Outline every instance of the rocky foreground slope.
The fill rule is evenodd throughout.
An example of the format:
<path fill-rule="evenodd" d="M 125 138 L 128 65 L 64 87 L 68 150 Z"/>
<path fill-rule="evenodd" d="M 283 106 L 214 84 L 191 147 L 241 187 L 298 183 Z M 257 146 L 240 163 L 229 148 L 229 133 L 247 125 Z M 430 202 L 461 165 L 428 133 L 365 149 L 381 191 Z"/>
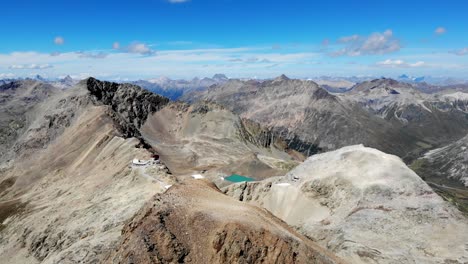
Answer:
<path fill-rule="evenodd" d="M 203 180 L 191 180 L 171 187 L 165 194 L 155 196 L 146 205 L 124 228 L 122 237 L 118 246 L 106 259 L 104 263 L 282 263 L 342 263 L 340 260 L 305 237 L 299 234 L 265 210 L 235 200 L 222 194 L 213 184 Z"/>
<path fill-rule="evenodd" d="M 458 210 L 440 197 L 419 177 L 404 164 L 398 157 L 386 154 L 377 150 L 360 146 L 350 146 L 331 152 L 313 156 L 285 176 L 259 182 L 232 185 L 223 190 L 228 194 L 242 201 L 262 206 L 304 234 L 351 263 L 466 263 L 468 259 L 468 243 L 466 235 L 468 231 L 468 221 Z"/>

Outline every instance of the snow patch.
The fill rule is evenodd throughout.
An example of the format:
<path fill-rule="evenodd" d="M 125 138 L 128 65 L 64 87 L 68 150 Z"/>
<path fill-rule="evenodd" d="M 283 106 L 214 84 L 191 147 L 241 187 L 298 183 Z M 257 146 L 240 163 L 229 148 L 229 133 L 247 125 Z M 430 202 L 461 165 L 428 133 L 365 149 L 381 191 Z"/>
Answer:
<path fill-rule="evenodd" d="M 442 96 L 442 97 L 451 101 L 458 101 L 456 100 L 468 101 L 468 93 L 460 92 L 456 92 L 454 93 L 446 94 Z"/>

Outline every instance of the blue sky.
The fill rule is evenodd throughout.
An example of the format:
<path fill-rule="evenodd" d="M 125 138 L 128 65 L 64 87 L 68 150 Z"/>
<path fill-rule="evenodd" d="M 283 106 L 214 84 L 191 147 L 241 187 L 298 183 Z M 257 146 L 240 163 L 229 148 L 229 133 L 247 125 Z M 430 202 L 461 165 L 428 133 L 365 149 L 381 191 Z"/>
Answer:
<path fill-rule="evenodd" d="M 445 76 L 468 78 L 468 3 L 464 1 L 316 1 L 194 0 L 187 1 L 179 0 L 88 1 L 17 0 L 2 3 L 0 55 L 0 77 L 25 77 L 38 74 L 52 78 L 69 74 L 78 77 L 92 76 L 109 79 L 128 79 L 151 78 L 163 75 L 175 78 L 187 78 L 224 73 L 231 77 L 272 77 L 283 73 L 295 77 L 370 75 L 394 77 L 399 74 Z"/>

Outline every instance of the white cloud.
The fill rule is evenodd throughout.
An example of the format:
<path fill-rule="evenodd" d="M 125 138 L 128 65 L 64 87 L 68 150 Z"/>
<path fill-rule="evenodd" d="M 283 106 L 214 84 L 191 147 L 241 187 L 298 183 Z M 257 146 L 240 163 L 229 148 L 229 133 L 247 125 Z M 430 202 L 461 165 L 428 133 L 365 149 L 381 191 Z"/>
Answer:
<path fill-rule="evenodd" d="M 438 35 L 442 35 L 446 33 L 446 31 L 447 31 L 445 27 L 437 27 L 434 32 L 434 33 Z"/>
<path fill-rule="evenodd" d="M 227 61 L 232 62 L 251 63 L 271 63 L 271 60 L 266 58 L 261 58 L 254 56 L 250 57 L 244 58 L 243 59 L 239 58 L 231 58 Z"/>
<path fill-rule="evenodd" d="M 337 42 L 346 46 L 336 51 L 331 52 L 330 55 L 335 56 L 345 56 L 343 55 L 351 56 L 374 55 L 378 55 L 390 53 L 400 50 L 401 46 L 400 41 L 393 36 L 393 30 L 387 30 L 382 33 L 376 32 L 367 37 L 364 37 L 357 35 L 348 36 L 340 38 Z"/>
<path fill-rule="evenodd" d="M 156 51 L 152 50 L 147 44 L 138 42 L 134 42 L 129 45 L 119 49 L 124 52 L 137 54 L 146 55 L 152 55 L 156 54 Z"/>
<path fill-rule="evenodd" d="M 24 64 L 16 65 L 17 64 L 9 66 L 9 69 L 18 70 L 35 69 L 46 69 L 53 68 L 53 66 L 49 64 Z"/>
<path fill-rule="evenodd" d="M 341 43 L 346 43 L 354 41 L 357 41 L 360 37 L 361 36 L 354 34 L 356 35 L 342 37 L 336 42 Z"/>
<path fill-rule="evenodd" d="M 166 0 L 170 3 L 183 3 L 188 2 L 191 0 Z"/>
<path fill-rule="evenodd" d="M 51 56 L 49 52 L 24 52 L 0 53 L 0 73 L 14 73 L 16 77 L 27 77 L 35 73 L 52 78 L 59 76 L 74 75 L 80 74 L 108 80 L 119 77 L 132 79 L 151 78 L 162 75 L 168 76 L 172 78 L 188 78 L 209 76 L 221 72 L 233 77 L 246 77 L 254 74 L 261 78 L 267 78 L 284 73 L 293 77 L 306 77 L 324 75 L 348 76 L 355 75 L 372 75 L 376 76 L 398 74 L 404 66 L 408 72 L 415 75 L 442 75 L 457 77 L 466 77 L 468 66 L 467 56 L 455 56 L 443 50 L 436 54 L 426 53 L 416 50 L 409 55 L 399 55 L 380 65 L 376 65 L 376 61 L 383 61 L 388 58 L 376 60 L 372 63 L 367 62 L 370 58 L 359 58 L 353 57 L 358 64 L 351 65 L 346 62 L 351 60 L 345 58 L 333 60 L 327 59 L 326 54 L 322 52 L 305 52 L 309 49 L 281 50 L 272 50 L 270 45 L 249 47 L 194 49 L 180 49 L 158 50 L 158 56 L 142 56 L 138 53 L 116 52 L 110 50 L 86 50 L 82 52 L 64 52 L 57 56 Z M 92 60 L 83 57 L 83 53 L 96 55 L 100 52 L 108 53 L 105 58 Z M 31 64 L 40 65 L 53 65 L 53 68 L 43 69 L 27 69 Z M 23 70 L 17 69 L 8 69 L 12 65 L 22 65 Z M 247 59 L 253 63 L 246 63 Z M 319 65 L 320 60 L 325 62 Z"/>
<path fill-rule="evenodd" d="M 0 79 L 4 79 L 13 78 L 15 77 L 15 74 L 11 73 L 0 73 Z"/>
<path fill-rule="evenodd" d="M 74 52 L 79 55 L 80 58 L 84 58 L 101 59 L 105 58 L 109 55 L 107 53 L 101 52 L 89 52 L 77 51 L 79 52 Z"/>
<path fill-rule="evenodd" d="M 280 75 L 282 67 L 303 67 L 305 72 L 309 75 L 311 70 L 310 66 L 302 66 L 302 62 L 316 59 L 321 53 L 301 52 L 279 52 L 271 49 L 271 46 L 259 47 L 216 48 L 204 49 L 179 49 L 158 51 L 158 56 L 142 56 L 138 53 L 120 52 L 109 52 L 106 58 L 91 61 L 87 58 L 83 58 L 83 54 L 96 54 L 100 51 L 64 52 L 57 56 L 52 56 L 48 53 L 30 52 L 17 52 L 6 54 L 0 53 L 0 72 L 6 72 L 11 65 L 23 65 L 15 68 L 23 68 L 24 70 L 15 69 L 17 76 L 22 77 L 28 76 L 36 71 L 40 71 L 40 75 L 47 75 L 53 78 L 57 76 L 73 75 L 81 72 L 93 77 L 108 79 L 118 76 L 125 78 L 145 78 L 157 75 L 164 75 L 181 78 L 199 76 L 210 76 L 218 72 L 224 72 L 238 77 L 247 76 L 254 72 L 259 76 L 269 76 Z M 55 66 L 51 69 L 26 69 L 29 68 L 36 68 L 39 66 L 30 67 L 31 63 L 38 65 L 43 65 L 47 64 Z M 276 67 L 269 70 L 264 67 L 271 65 L 281 65 L 281 67 Z M 228 60 L 239 59 L 241 63 L 233 63 Z M 246 63 L 247 59 L 254 63 Z M 210 65 L 203 69 L 202 65 Z"/>
<path fill-rule="evenodd" d="M 112 46 L 112 48 L 116 50 L 120 49 L 120 43 L 118 42 L 114 42 Z"/>
<path fill-rule="evenodd" d="M 457 55 L 460 56 L 468 55 L 468 47 L 467 47 L 460 49 L 451 51 L 449 52 Z"/>
<path fill-rule="evenodd" d="M 65 41 L 63 37 L 59 36 L 57 36 L 56 38 L 55 36 L 54 43 L 57 45 L 63 45 Z"/>
<path fill-rule="evenodd" d="M 387 60 L 379 62 L 376 63 L 376 65 L 380 67 L 397 68 L 409 68 L 424 67 L 428 65 L 425 62 L 421 61 L 420 61 L 413 63 L 409 63 L 402 60 L 395 60 L 387 59 Z"/>

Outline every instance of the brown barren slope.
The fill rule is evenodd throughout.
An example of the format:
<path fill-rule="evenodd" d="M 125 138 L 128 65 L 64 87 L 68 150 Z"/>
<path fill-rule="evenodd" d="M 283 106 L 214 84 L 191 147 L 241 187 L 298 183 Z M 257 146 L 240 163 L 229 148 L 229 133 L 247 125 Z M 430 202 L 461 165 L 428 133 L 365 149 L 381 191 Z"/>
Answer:
<path fill-rule="evenodd" d="M 303 236 L 294 231 L 267 211 L 251 205 L 239 202 L 223 194 L 212 184 L 204 180 L 189 180 L 172 187 L 165 193 L 154 197 L 124 228 L 120 243 L 115 250 L 106 258 L 105 263 L 257 263 L 342 263 L 341 261 Z"/>

